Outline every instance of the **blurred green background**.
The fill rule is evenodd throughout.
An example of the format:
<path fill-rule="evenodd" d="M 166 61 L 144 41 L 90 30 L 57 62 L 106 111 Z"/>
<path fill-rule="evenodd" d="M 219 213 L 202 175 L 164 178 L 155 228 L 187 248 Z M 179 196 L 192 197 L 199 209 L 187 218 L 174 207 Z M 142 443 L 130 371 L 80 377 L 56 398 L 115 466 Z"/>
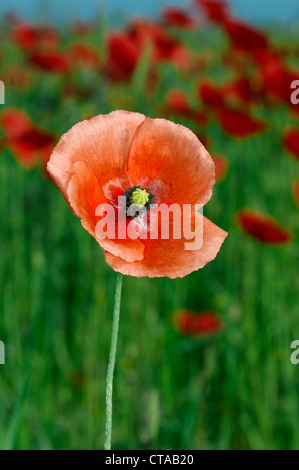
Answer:
<path fill-rule="evenodd" d="M 12 107 L 26 112 L 34 125 L 58 137 L 78 121 L 93 115 L 107 113 L 115 109 L 129 109 L 153 117 L 165 116 L 190 128 L 207 139 L 207 147 L 211 154 L 225 156 L 229 165 L 226 177 L 216 184 L 212 197 L 203 214 L 230 234 L 217 257 L 203 269 L 182 279 L 124 278 L 119 340 L 114 387 L 113 449 L 299 449 L 299 369 L 290 362 L 290 343 L 299 336 L 298 297 L 298 241 L 299 219 L 291 188 L 294 178 L 299 176 L 298 161 L 289 157 L 282 143 L 282 134 L 287 125 L 296 121 L 285 104 L 259 99 L 252 104 L 251 113 L 268 122 L 268 130 L 245 139 L 227 135 L 198 99 L 197 84 L 204 77 L 220 83 L 231 80 L 236 74 L 232 67 L 224 65 L 223 58 L 231 55 L 231 43 L 218 25 L 208 23 L 200 27 L 182 29 L 166 26 L 168 33 L 196 55 L 187 71 L 166 60 L 153 64 L 148 49 L 144 48 L 130 76 L 116 81 L 104 70 L 82 64 L 63 73 L 39 67 L 32 62 L 32 52 L 16 40 L 12 18 L 6 18 L 0 41 L 0 77 L 6 85 L 6 104 L 1 106 L 0 113 Z M 1 125 L 0 180 L 1 222 L 0 231 L 0 338 L 6 346 L 6 365 L 0 365 L 0 449 L 95 449 L 103 447 L 105 420 L 105 381 L 110 339 L 116 275 L 104 261 L 103 251 L 72 214 L 58 189 L 46 176 L 39 159 L 25 169 Z M 274 246 L 245 235 L 236 224 L 237 211 L 247 207 L 272 215 L 293 233 L 293 241 L 281 246 Z M 174 327 L 173 314 L 182 308 L 196 312 L 215 311 L 222 317 L 224 328 L 222 332 L 205 338 L 191 337 Z M 270 42 L 282 55 L 288 67 L 298 67 L 298 24 L 286 29 L 278 26 L 263 30 Z M 107 27 L 100 19 L 83 38 L 66 27 L 59 32 L 59 51 L 79 40 L 96 48 L 103 63 L 107 53 Z M 168 92 L 173 89 L 185 92 L 191 109 L 204 111 L 210 118 L 204 128 L 191 116 L 165 110 Z M 246 74 L 251 77 L 254 71 L 249 65 Z M 204 66 L 196 67 L 200 58 L 204 60 Z"/>

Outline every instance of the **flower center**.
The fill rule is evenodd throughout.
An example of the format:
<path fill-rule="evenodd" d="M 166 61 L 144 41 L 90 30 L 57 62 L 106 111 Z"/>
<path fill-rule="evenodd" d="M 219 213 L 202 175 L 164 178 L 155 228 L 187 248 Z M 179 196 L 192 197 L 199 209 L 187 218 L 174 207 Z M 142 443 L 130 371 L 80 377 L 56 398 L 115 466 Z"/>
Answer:
<path fill-rule="evenodd" d="M 144 207 L 147 203 L 149 200 L 149 194 L 146 189 L 141 190 L 143 189 L 138 188 L 132 193 L 131 200 L 133 204 L 139 207 Z"/>
<path fill-rule="evenodd" d="M 139 186 L 134 186 L 124 192 L 124 206 L 127 216 L 134 217 L 142 216 L 144 214 L 150 209 L 153 202 L 154 195 L 149 193 L 149 189 L 142 188 Z"/>

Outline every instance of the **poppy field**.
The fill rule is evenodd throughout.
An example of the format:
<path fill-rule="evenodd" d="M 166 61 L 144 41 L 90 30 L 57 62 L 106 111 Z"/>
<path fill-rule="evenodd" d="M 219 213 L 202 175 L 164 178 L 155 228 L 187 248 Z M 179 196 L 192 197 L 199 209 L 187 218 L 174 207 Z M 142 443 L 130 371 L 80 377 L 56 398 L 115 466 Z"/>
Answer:
<path fill-rule="evenodd" d="M 224 0 L 194 0 L 189 8 L 166 7 L 154 18 L 134 18 L 118 29 L 109 28 L 104 15 L 90 23 L 78 21 L 60 27 L 50 24 L 29 22 L 8 13 L 1 21 L 0 46 L 0 78 L 5 88 L 5 104 L 0 104 L 0 190 L 1 212 L 0 239 L 0 341 L 5 347 L 5 364 L 0 364 L 0 449 L 102 449 L 105 437 L 105 391 L 117 270 L 130 275 L 124 276 L 113 392 L 113 423 L 112 450 L 299 449 L 299 367 L 291 359 L 291 343 L 299 338 L 299 279 L 298 274 L 299 192 L 299 25 L 258 27 L 236 17 Z M 88 222 L 78 213 L 77 205 L 85 216 L 95 196 L 91 188 L 84 203 L 79 182 L 73 201 L 66 168 L 55 169 L 55 155 L 68 152 L 65 138 L 52 153 L 61 136 L 79 122 L 118 110 L 135 113 L 116 114 L 133 120 L 139 126 L 144 117 L 166 119 L 190 129 L 213 158 L 216 183 L 203 208 L 204 216 L 221 229 L 221 240 L 206 261 L 185 269 L 186 255 L 177 253 L 176 266 L 169 263 L 172 246 L 155 248 L 137 270 L 131 270 L 131 252 L 125 256 L 96 241 Z M 179 158 L 172 156 L 169 175 L 177 180 L 176 192 L 181 198 L 200 191 L 204 183 L 194 179 L 192 188 L 183 174 L 192 174 L 192 159 L 180 141 L 181 128 L 159 121 L 174 152 L 185 152 L 191 168 L 181 168 Z M 106 164 L 102 179 L 114 171 L 112 158 L 109 167 L 110 135 L 119 124 L 117 120 L 98 137 Z M 149 190 L 134 185 L 127 193 L 146 204 L 154 197 Z M 158 167 L 159 139 L 145 160 L 149 173 Z M 94 147 L 84 144 L 82 135 L 72 130 L 75 143 L 89 159 Z M 92 178 L 86 164 L 84 176 L 90 189 Z M 77 177 L 84 163 L 76 161 Z M 143 123 L 143 139 L 147 140 L 146 127 Z"/>

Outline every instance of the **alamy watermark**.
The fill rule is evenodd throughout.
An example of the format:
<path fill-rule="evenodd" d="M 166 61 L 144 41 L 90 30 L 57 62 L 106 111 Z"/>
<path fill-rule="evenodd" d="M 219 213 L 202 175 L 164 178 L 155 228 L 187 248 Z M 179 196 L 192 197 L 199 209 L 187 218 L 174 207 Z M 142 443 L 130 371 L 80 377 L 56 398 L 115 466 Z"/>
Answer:
<path fill-rule="evenodd" d="M 3 341 L 0 341 L 0 365 L 4 365 L 5 363 L 5 346 Z"/>
<path fill-rule="evenodd" d="M 123 240 L 127 239 L 134 240 L 138 239 L 143 240 L 184 240 L 184 249 L 189 251 L 198 250 L 203 246 L 203 209 L 202 205 L 196 204 L 193 206 L 189 204 L 180 205 L 175 203 L 170 205 L 164 203 L 160 204 L 151 204 L 149 211 L 145 206 L 132 204 L 124 209 L 124 201 L 123 197 L 119 197 L 117 207 L 109 203 L 100 204 L 96 209 L 95 216 L 101 218 L 96 226 L 95 233 L 98 240 Z"/>
<path fill-rule="evenodd" d="M 298 105 L 299 103 L 299 80 L 296 80 L 291 83 L 291 89 L 292 89 L 296 90 L 291 94 L 291 103 L 294 105 Z"/>
<path fill-rule="evenodd" d="M 0 104 L 5 104 L 5 87 L 4 82 L 0 80 Z"/>

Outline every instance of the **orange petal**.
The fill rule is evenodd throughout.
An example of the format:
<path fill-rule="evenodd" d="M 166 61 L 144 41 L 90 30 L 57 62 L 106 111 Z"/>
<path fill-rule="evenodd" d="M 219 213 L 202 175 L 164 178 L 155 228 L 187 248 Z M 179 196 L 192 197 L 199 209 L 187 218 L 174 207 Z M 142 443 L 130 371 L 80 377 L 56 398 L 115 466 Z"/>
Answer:
<path fill-rule="evenodd" d="M 292 236 L 290 231 L 286 229 L 282 226 L 272 217 L 251 209 L 242 209 L 237 215 L 237 222 L 239 226 L 244 233 L 257 240 L 263 243 L 277 245 L 286 243 L 292 240 Z"/>
<path fill-rule="evenodd" d="M 228 234 L 203 216 L 203 243 L 201 248 L 195 251 L 185 250 L 185 244 L 187 240 L 183 238 L 179 240 L 172 238 L 168 240 L 142 240 L 145 246 L 144 259 L 140 261 L 129 263 L 107 252 L 105 256 L 107 262 L 114 270 L 123 274 L 139 277 L 167 277 L 172 278 L 183 277 L 203 267 L 215 258 L 223 242 Z"/>
<path fill-rule="evenodd" d="M 125 168 L 129 151 L 135 131 L 139 124 L 144 121 L 145 117 L 141 114 L 124 111 L 115 111 L 107 115 L 100 115 L 88 120 L 78 123 L 72 129 L 62 136 L 51 157 L 47 167 L 50 174 L 67 199 L 67 187 L 73 172 L 73 165 L 79 161 L 85 161 L 92 171 L 105 192 L 105 186 L 114 181 L 118 178 L 118 181 L 124 180 L 125 189 L 128 186 Z"/>
<path fill-rule="evenodd" d="M 101 240 L 97 238 L 95 233 L 96 225 L 100 218 L 95 215 L 97 207 L 101 204 L 108 203 L 96 178 L 90 169 L 87 163 L 83 161 L 79 161 L 73 165 L 73 174 L 67 188 L 67 199 L 74 214 L 81 218 L 81 222 L 84 228 L 93 236 L 94 236 L 102 248 L 116 256 L 120 256 L 125 260 L 129 262 L 143 259 L 144 245 L 138 240 L 111 240 L 107 239 Z"/>
<path fill-rule="evenodd" d="M 132 143 L 128 163 L 128 170 L 131 186 L 138 185 L 149 189 L 154 196 L 154 203 L 158 204 L 164 202 L 169 204 L 173 203 L 184 204 L 205 204 L 210 198 L 212 194 L 212 188 L 215 182 L 214 165 L 212 158 L 198 139 L 190 130 L 182 126 L 163 119 L 146 119 L 137 131 Z"/>

